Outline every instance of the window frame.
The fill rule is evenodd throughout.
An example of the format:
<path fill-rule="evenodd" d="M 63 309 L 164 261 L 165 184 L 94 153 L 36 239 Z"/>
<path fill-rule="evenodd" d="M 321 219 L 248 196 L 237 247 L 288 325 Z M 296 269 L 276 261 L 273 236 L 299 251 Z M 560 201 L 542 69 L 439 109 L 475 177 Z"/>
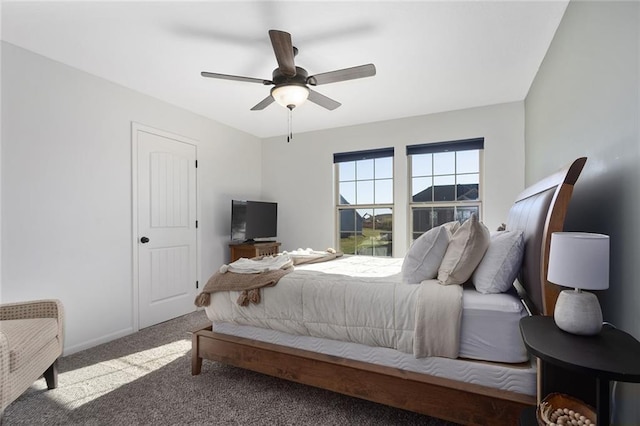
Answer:
<path fill-rule="evenodd" d="M 407 168 L 407 179 L 408 185 L 407 198 L 407 217 L 408 247 L 418 237 L 414 238 L 414 210 L 421 208 L 454 208 L 454 217 L 456 217 L 459 208 L 473 207 L 477 207 L 480 221 L 483 215 L 484 183 L 484 137 L 469 139 L 411 145 L 406 146 Z M 478 200 L 427 201 L 414 201 L 413 174 L 413 165 L 412 156 L 422 154 L 434 154 L 448 152 L 452 152 L 456 153 L 471 150 L 478 150 Z M 456 182 L 458 176 L 457 169 L 454 168 L 454 178 Z M 437 176 L 432 169 L 432 177 Z M 457 161 L 454 161 L 454 167 L 457 167 Z"/>
<path fill-rule="evenodd" d="M 395 178 L 395 151 L 394 147 L 339 153 L 334 153 L 334 204 L 335 208 L 334 225 L 334 235 L 335 247 L 340 249 L 341 245 L 341 211 L 350 210 L 368 210 L 385 209 L 391 211 L 391 222 L 392 224 L 390 233 L 391 237 L 391 252 L 387 257 L 393 257 L 393 243 L 395 231 L 393 225 L 393 218 L 395 202 L 395 190 L 394 186 Z M 360 181 L 372 180 L 374 184 L 374 189 L 376 180 L 391 180 L 391 200 L 389 203 L 343 204 L 340 203 L 341 192 L 340 187 L 341 182 L 340 177 L 340 163 L 361 161 L 370 159 L 374 160 L 378 158 L 391 158 L 391 178 L 380 178 L 376 179 L 374 167 L 374 173 L 372 179 L 361 179 Z M 356 173 L 354 180 L 356 187 L 359 180 Z"/>

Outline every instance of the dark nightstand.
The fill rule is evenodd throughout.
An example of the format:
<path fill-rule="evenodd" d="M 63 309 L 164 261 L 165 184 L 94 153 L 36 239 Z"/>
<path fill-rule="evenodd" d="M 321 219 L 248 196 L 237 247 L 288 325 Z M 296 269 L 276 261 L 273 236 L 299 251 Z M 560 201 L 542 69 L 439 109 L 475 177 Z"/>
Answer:
<path fill-rule="evenodd" d="M 551 365 L 586 376 L 595 377 L 596 407 L 599 426 L 609 425 L 610 417 L 610 381 L 640 382 L 640 342 L 630 335 L 609 325 L 604 325 L 601 332 L 594 336 L 580 336 L 565 332 L 556 326 L 553 317 L 547 316 L 523 317 L 520 322 L 520 328 L 524 343 L 529 352 L 540 359 L 542 370 L 547 365 Z M 543 383 L 540 399 L 556 389 L 545 388 Z"/>

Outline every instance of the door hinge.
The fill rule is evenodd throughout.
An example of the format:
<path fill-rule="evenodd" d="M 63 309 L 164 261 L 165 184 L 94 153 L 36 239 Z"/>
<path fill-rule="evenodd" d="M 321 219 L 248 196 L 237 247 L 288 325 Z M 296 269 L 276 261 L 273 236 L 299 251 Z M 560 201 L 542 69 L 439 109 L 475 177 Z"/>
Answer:
<path fill-rule="evenodd" d="M 195 160 L 195 167 L 198 168 L 198 160 Z"/>
<path fill-rule="evenodd" d="M 199 281 L 196 281 L 196 289 L 200 288 L 199 287 Z"/>
<path fill-rule="evenodd" d="M 198 222 L 196 219 L 195 223 L 195 227 L 197 230 L 198 226 Z"/>

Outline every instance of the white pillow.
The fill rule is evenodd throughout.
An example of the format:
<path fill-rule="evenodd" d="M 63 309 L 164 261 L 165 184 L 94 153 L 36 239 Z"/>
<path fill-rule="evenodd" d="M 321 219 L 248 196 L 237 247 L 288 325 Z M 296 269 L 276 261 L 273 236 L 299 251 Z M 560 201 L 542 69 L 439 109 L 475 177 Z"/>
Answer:
<path fill-rule="evenodd" d="M 432 279 L 436 277 L 441 262 L 449 244 L 450 233 L 447 228 L 443 226 L 439 226 L 431 229 L 423 234 L 412 243 L 405 257 L 401 268 L 403 281 L 412 284 L 416 284 L 428 279 Z"/>
<path fill-rule="evenodd" d="M 444 257 L 438 271 L 438 281 L 444 285 L 462 284 L 468 280 L 482 259 L 489 245 L 490 239 L 490 233 L 488 229 L 485 225 L 478 221 L 477 217 L 474 213 L 470 218 L 461 225 L 455 232 L 451 238 Z"/>
<path fill-rule="evenodd" d="M 510 289 L 518 273 L 523 260 L 524 248 L 524 239 L 522 231 L 503 231 L 492 233 L 489 247 L 482 260 L 473 274 L 472 279 L 474 285 L 477 291 L 481 293 L 501 293 Z"/>

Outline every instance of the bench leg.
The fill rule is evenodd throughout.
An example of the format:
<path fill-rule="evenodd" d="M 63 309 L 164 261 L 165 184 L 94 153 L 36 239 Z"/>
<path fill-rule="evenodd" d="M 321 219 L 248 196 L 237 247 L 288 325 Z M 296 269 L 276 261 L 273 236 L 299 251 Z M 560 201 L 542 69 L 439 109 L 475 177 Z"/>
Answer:
<path fill-rule="evenodd" d="M 49 390 L 57 388 L 57 375 L 58 371 L 57 370 L 58 360 L 56 359 L 52 365 L 44 372 L 44 377 L 46 381 L 47 385 L 47 387 Z"/>
<path fill-rule="evenodd" d="M 199 344 L 198 337 L 197 333 L 193 333 L 192 340 L 192 352 L 191 375 L 200 375 L 203 359 L 198 356 L 199 348 Z"/>
<path fill-rule="evenodd" d="M 197 357 L 195 354 L 192 358 L 192 370 L 191 374 L 194 375 L 198 375 L 200 374 L 203 360 L 201 357 Z"/>

